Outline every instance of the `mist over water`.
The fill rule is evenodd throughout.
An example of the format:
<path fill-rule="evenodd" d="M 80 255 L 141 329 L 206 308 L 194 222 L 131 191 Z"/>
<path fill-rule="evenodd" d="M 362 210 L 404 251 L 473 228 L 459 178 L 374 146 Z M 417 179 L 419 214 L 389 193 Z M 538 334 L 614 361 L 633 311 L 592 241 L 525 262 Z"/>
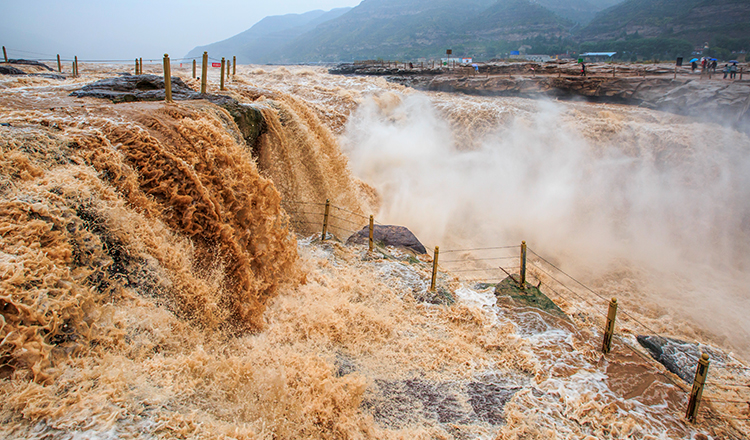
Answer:
<path fill-rule="evenodd" d="M 745 317 L 750 308 L 747 271 L 750 241 L 750 141 L 747 136 L 727 128 L 648 110 L 621 106 L 427 94 L 402 95 L 388 92 L 366 99 L 350 120 L 341 142 L 356 175 L 380 190 L 383 202 L 380 218 L 391 223 L 409 225 L 426 244 L 447 249 L 511 245 L 526 239 L 529 246 L 608 294 L 631 300 L 630 308 L 644 306 L 654 318 L 673 313 L 697 323 L 720 339 L 726 338 L 737 350 L 749 347 L 750 328 Z M 622 292 L 608 276 L 623 271 L 636 277 L 635 289 Z M 680 332 L 657 322 L 665 333 Z"/>

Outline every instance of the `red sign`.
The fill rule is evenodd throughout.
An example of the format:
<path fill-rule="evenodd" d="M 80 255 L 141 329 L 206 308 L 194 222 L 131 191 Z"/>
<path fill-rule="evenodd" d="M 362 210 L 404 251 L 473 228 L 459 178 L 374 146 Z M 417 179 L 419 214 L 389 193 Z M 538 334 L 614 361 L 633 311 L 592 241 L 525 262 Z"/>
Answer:
<path fill-rule="evenodd" d="M 221 63 L 212 63 L 212 67 L 216 68 L 221 67 Z"/>

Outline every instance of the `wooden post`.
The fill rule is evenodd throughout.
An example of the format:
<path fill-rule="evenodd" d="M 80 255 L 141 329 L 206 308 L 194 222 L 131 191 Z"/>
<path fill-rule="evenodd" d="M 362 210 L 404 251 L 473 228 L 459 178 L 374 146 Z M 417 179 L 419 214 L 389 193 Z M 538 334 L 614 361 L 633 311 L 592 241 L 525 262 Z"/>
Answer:
<path fill-rule="evenodd" d="M 742 80 L 743 78 L 743 67 L 740 67 L 740 72 L 739 72 L 740 74 L 739 79 Z"/>
<path fill-rule="evenodd" d="M 522 241 L 521 247 L 520 264 L 520 288 L 525 291 L 526 277 L 526 266 L 527 246 L 525 241 Z"/>
<path fill-rule="evenodd" d="M 139 58 L 139 74 L 143 74 L 144 72 L 144 68 L 143 59 L 141 58 Z"/>
<path fill-rule="evenodd" d="M 58 72 L 62 72 L 62 68 L 60 55 L 58 53 L 57 55 L 57 60 L 58 68 Z"/>
<path fill-rule="evenodd" d="M 325 241 L 326 239 L 328 227 L 328 223 L 330 206 L 330 201 L 328 198 L 326 201 L 324 217 L 323 229 L 321 237 L 321 241 Z"/>
<path fill-rule="evenodd" d="M 438 265 L 439 253 L 439 246 L 436 246 L 434 251 L 433 266 L 431 282 L 430 291 L 433 292 L 435 291 L 436 283 L 436 278 Z"/>
<path fill-rule="evenodd" d="M 192 78 L 195 79 L 197 75 L 196 74 L 196 67 L 197 63 L 195 59 L 193 59 L 192 64 Z"/>
<path fill-rule="evenodd" d="M 165 101 L 169 103 L 174 101 L 172 101 L 171 78 L 171 70 L 170 59 L 167 53 L 166 55 L 165 53 L 163 61 L 163 67 L 165 87 Z"/>
<path fill-rule="evenodd" d="M 207 52 L 204 52 L 202 60 L 202 64 L 201 85 L 201 94 L 206 94 L 207 84 L 207 72 L 208 56 Z"/>
<path fill-rule="evenodd" d="M 5 63 L 8 63 L 8 59 L 7 52 L 5 46 L 2 47 L 3 51 L 4 59 Z"/>
<path fill-rule="evenodd" d="M 372 214 L 369 219 L 369 251 L 372 252 L 374 248 L 373 236 L 374 234 L 374 218 Z"/>
<path fill-rule="evenodd" d="M 700 406 L 700 401 L 701 403 L 703 389 L 707 378 L 708 368 L 710 363 L 708 354 L 704 353 L 699 360 L 692 389 L 690 395 L 686 416 L 687 420 L 691 422 L 695 422 Z"/>
<path fill-rule="evenodd" d="M 233 56 L 232 67 L 232 76 L 235 76 L 236 74 L 236 56 Z"/>
<path fill-rule="evenodd" d="M 74 59 L 75 71 L 74 76 L 77 77 L 79 76 L 79 69 L 77 56 L 75 56 Z"/>
<path fill-rule="evenodd" d="M 226 62 L 224 57 L 222 57 L 221 62 L 220 90 L 223 91 L 225 90 L 224 85 L 225 66 Z"/>
<path fill-rule="evenodd" d="M 607 355 L 611 349 L 611 343 L 614 331 L 617 309 L 618 304 L 616 298 L 612 298 L 609 304 L 609 308 L 606 326 L 605 327 L 604 337 L 602 347 L 602 352 Z"/>
<path fill-rule="evenodd" d="M 677 66 L 675 66 L 674 75 L 674 79 L 676 79 L 677 73 L 677 68 L 678 70 Z"/>
<path fill-rule="evenodd" d="M 135 75 L 139 75 L 139 61 L 137 57 L 135 60 Z"/>

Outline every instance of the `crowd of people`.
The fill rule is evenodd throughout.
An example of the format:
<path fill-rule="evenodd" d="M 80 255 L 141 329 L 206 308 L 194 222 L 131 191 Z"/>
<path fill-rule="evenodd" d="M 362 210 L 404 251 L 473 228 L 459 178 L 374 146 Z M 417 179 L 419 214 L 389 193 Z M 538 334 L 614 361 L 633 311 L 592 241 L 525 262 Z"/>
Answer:
<path fill-rule="evenodd" d="M 718 63 L 718 59 L 712 59 L 705 57 L 700 60 L 701 71 L 701 75 L 706 74 L 716 73 Z M 726 63 L 722 71 L 724 74 L 724 79 L 736 79 L 736 75 L 738 70 L 737 61 L 731 61 L 731 63 Z M 698 60 L 694 59 L 691 63 L 691 67 L 693 72 L 698 68 Z"/>

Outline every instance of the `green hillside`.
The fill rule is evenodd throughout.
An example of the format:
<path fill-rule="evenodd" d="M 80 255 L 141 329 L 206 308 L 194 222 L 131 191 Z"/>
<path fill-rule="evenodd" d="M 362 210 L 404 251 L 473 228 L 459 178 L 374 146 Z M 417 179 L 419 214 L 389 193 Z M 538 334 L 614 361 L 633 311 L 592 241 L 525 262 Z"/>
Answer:
<path fill-rule="evenodd" d="M 628 0 L 604 11 L 582 30 L 578 36 L 583 41 L 621 39 L 634 34 L 646 38 L 678 38 L 687 40 L 696 45 L 708 42 L 717 35 L 733 38 L 742 38 L 750 36 L 750 0 Z"/>
<path fill-rule="evenodd" d="M 199 56 L 205 49 L 215 56 L 237 55 L 240 63 L 340 62 L 367 59 L 412 60 L 419 58 L 439 58 L 450 48 L 455 56 L 473 57 L 478 60 L 507 57 L 511 51 L 525 47 L 529 53 L 548 54 L 569 54 L 587 51 L 616 51 L 619 60 L 666 59 L 691 56 L 695 48 L 710 44 L 706 54 L 725 59 L 736 57 L 735 52 L 750 50 L 750 0 L 364 0 L 356 8 L 266 18 L 247 31 L 224 41 L 194 49 L 188 56 Z"/>
<path fill-rule="evenodd" d="M 454 55 L 492 58 L 508 48 L 517 48 L 516 42 L 542 35 L 556 38 L 567 34 L 573 23 L 528 0 L 473 1 L 451 0 L 432 1 L 418 0 L 397 1 L 393 0 L 368 0 L 339 18 L 323 24 L 311 32 L 297 39 L 283 50 L 282 55 L 284 61 L 300 60 L 305 61 L 335 61 L 373 58 L 398 59 L 425 57 L 438 57 L 448 48 L 454 49 Z"/>

